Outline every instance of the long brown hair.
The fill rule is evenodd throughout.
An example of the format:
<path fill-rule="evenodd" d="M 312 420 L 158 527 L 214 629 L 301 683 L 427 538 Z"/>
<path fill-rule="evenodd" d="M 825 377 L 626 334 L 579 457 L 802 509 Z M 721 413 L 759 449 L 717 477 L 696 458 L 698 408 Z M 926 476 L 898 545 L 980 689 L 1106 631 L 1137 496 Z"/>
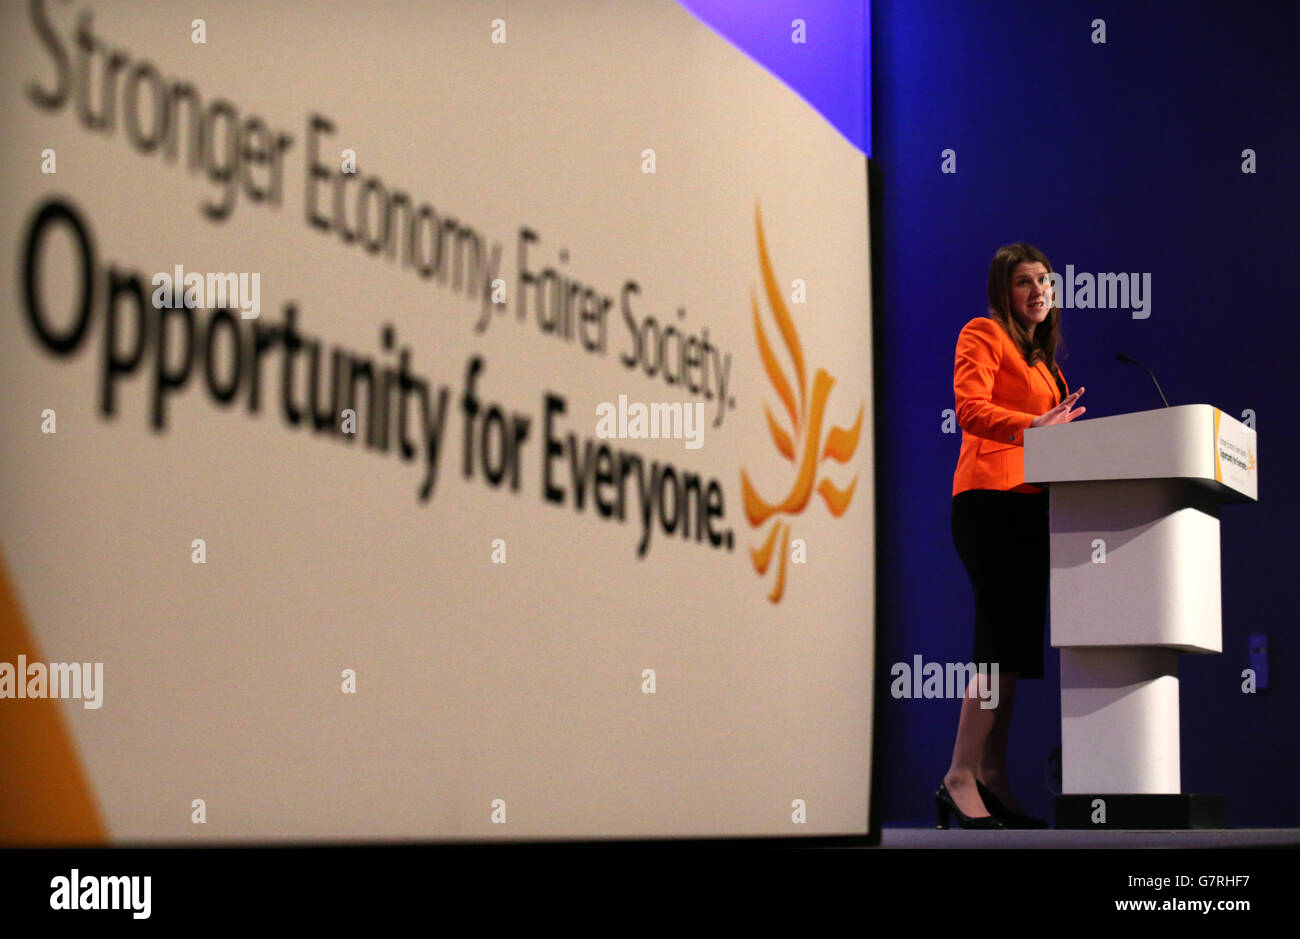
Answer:
<path fill-rule="evenodd" d="M 1059 297 L 1054 295 L 1053 304 L 1046 317 L 1031 336 L 1011 309 L 1011 284 L 1013 275 L 1018 265 L 1025 262 L 1042 263 L 1050 274 L 1053 270 L 1050 261 L 1039 249 L 1027 243 L 1016 243 L 1001 247 L 996 253 L 990 266 L 988 284 L 989 314 L 1000 323 L 1015 343 L 1029 366 L 1043 360 L 1054 375 L 1058 375 L 1056 356 L 1059 347 L 1064 354 L 1060 325 L 1061 315 L 1058 303 Z"/>

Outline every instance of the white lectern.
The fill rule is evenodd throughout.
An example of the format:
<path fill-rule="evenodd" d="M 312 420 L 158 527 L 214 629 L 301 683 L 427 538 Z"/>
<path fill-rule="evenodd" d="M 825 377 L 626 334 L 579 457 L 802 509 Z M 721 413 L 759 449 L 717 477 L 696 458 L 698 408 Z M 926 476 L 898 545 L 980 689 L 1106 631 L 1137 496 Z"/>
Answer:
<path fill-rule="evenodd" d="M 1051 645 L 1060 649 L 1063 793 L 1055 805 L 1057 828 L 1205 828 L 1226 826 L 1225 801 L 1219 796 L 1181 794 L 1180 778 L 1178 655 L 1222 652 L 1219 511 L 1221 504 L 1257 500 L 1256 431 L 1210 405 L 1186 405 L 1028 429 L 1025 433 L 1025 480 L 1049 488 Z"/>

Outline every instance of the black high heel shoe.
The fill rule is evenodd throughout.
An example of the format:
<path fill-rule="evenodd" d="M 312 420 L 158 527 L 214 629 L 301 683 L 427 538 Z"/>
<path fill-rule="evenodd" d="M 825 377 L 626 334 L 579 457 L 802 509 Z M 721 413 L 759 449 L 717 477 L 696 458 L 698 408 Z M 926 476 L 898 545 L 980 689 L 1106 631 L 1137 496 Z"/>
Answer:
<path fill-rule="evenodd" d="M 965 815 L 958 807 L 948 791 L 945 783 L 941 782 L 935 794 L 936 809 L 938 816 L 937 829 L 949 829 L 950 815 L 955 815 L 961 828 L 986 830 L 1003 829 L 1007 827 L 1004 819 L 995 815 L 973 817 Z"/>
<path fill-rule="evenodd" d="M 1045 829 L 1050 827 L 1046 821 L 1011 811 L 981 782 L 977 781 L 977 789 L 985 805 L 993 815 L 1004 820 L 1007 828 L 1016 829 Z"/>

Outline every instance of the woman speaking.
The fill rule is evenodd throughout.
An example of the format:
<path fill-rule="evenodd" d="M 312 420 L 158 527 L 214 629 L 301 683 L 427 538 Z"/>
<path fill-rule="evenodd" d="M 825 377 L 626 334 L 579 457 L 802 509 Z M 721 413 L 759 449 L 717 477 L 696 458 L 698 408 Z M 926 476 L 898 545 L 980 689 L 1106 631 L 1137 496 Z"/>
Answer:
<path fill-rule="evenodd" d="M 1049 573 L 1047 492 L 1024 482 L 1024 429 L 1068 422 L 1085 412 L 1084 408 L 1071 409 L 1085 389 L 1070 394 L 1056 361 L 1061 313 L 1054 303 L 1048 258 L 1031 245 L 1020 243 L 999 248 L 990 267 L 988 282 L 989 317 L 975 317 L 962 328 L 955 348 L 954 385 L 956 417 L 963 433 L 952 489 L 952 537 L 972 584 L 975 605 L 974 664 L 999 663 L 997 678 L 985 677 L 983 694 L 998 703 L 995 708 L 983 708 L 978 675 L 965 690 L 951 765 L 935 795 L 939 827 L 946 828 L 953 814 L 963 828 L 1040 828 L 1048 823 L 1023 815 L 1007 780 L 1005 759 L 1017 678 L 1042 678 Z"/>

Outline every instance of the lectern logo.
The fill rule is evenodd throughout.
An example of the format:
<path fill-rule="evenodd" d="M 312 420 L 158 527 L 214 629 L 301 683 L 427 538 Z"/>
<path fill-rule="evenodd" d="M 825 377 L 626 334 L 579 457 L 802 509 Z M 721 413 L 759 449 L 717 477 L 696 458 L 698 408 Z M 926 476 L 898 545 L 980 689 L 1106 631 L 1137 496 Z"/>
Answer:
<path fill-rule="evenodd" d="M 803 513 L 813 491 L 819 465 L 829 458 L 844 464 L 854 455 L 859 440 L 865 405 L 861 404 L 852 428 L 831 426 L 822 445 L 822 424 L 828 398 L 835 380 L 823 367 L 815 370 L 810 396 L 802 347 L 792 318 L 786 306 L 768 254 L 759 208 L 756 202 L 755 213 L 758 250 L 765 297 L 794 367 L 794 390 L 769 344 L 760 314 L 757 294 L 751 289 L 751 305 L 757 346 L 764 369 L 790 420 L 788 432 L 764 402 L 764 413 L 776 449 L 794 466 L 794 479 L 785 498 L 770 504 L 759 495 L 742 466 L 741 483 L 745 512 L 751 528 L 759 528 L 774 516 L 778 517 L 760 547 L 749 549 L 753 566 L 760 577 L 766 575 L 780 538 L 779 561 L 775 584 L 768 598 L 774 604 L 782 600 L 789 557 L 790 523 L 779 516 L 794 516 Z M 856 474 L 846 488 L 841 489 L 824 477 L 815 487 L 833 517 L 840 518 L 852 500 L 857 480 Z"/>

